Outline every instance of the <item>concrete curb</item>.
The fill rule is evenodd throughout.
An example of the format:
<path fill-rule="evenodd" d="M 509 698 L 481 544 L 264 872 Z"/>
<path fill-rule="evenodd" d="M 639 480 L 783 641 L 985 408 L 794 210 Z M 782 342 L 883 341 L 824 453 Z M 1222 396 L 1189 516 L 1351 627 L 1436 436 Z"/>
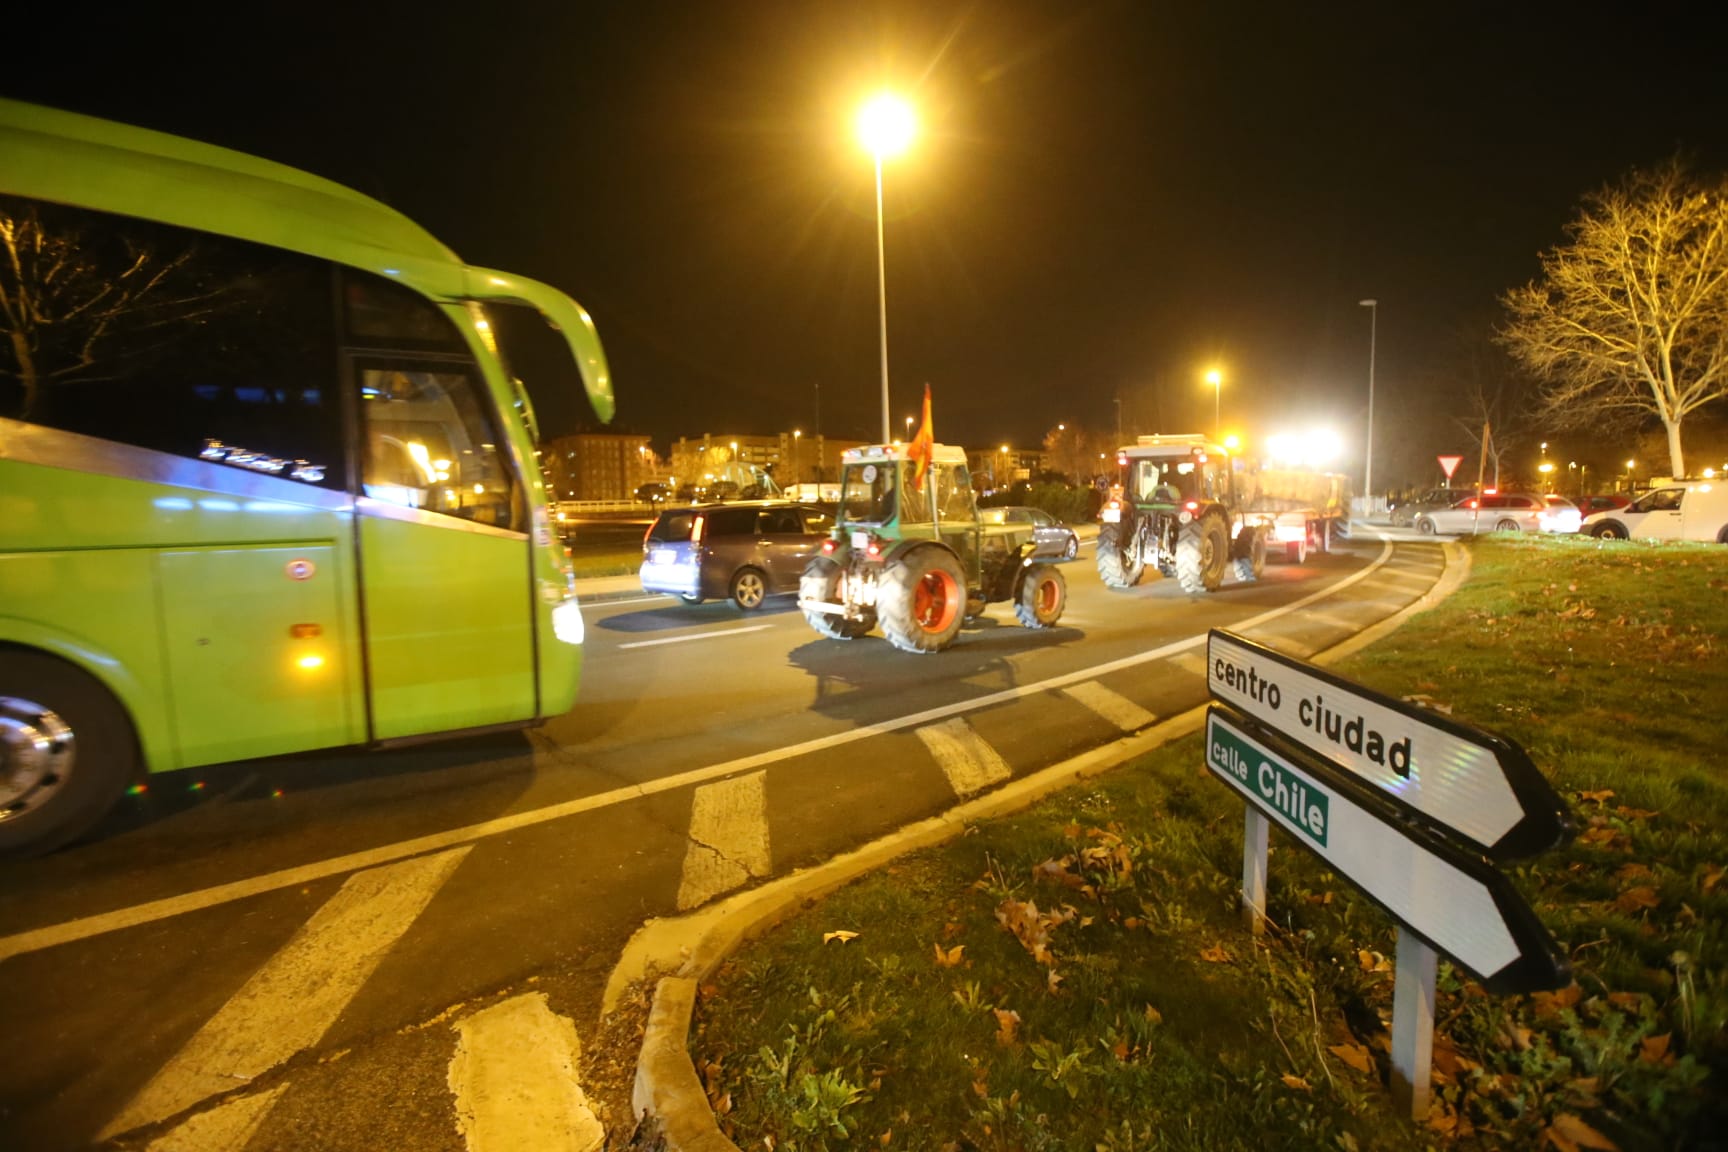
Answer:
<path fill-rule="evenodd" d="M 651 1012 L 638 1060 L 632 1103 L 636 1116 L 658 1118 L 667 1152 L 741 1152 L 719 1129 L 688 1051 L 688 1033 L 698 986 L 734 949 L 820 897 L 906 853 L 959 838 L 973 822 L 1014 814 L 1058 791 L 1121 766 L 1158 747 L 1203 728 L 1207 705 L 1203 704 L 1142 731 L 1088 751 L 829 860 L 734 895 L 681 917 L 650 920 L 632 936 L 608 982 L 602 1012 L 610 1013 L 629 983 L 657 979 Z M 1310 659 L 1317 664 L 1331 664 L 1355 654 L 1451 595 L 1469 577 L 1469 553 L 1456 543 L 1445 542 L 1446 570 L 1428 592 L 1394 615 Z"/>

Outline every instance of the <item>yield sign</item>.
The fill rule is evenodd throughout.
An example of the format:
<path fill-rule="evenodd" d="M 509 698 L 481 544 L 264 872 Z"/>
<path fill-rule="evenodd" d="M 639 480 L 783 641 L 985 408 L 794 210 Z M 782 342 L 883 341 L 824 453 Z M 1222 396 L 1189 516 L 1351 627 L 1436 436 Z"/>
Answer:
<path fill-rule="evenodd" d="M 1439 455 L 1437 459 L 1444 472 L 1446 479 L 1451 479 L 1457 466 L 1462 462 L 1463 455 Z"/>

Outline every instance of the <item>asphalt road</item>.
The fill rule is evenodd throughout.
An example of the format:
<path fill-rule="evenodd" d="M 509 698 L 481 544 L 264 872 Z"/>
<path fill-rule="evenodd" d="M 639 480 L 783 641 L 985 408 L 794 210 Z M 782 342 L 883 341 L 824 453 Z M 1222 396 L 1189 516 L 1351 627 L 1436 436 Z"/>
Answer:
<path fill-rule="evenodd" d="M 589 605 L 583 691 L 570 713 L 528 734 L 376 754 L 346 753 L 239 764 L 158 778 L 87 843 L 43 860 L 7 863 L 0 877 L 0 975 L 10 990 L 0 1067 L 0 1144 L 18 1150 L 88 1147 L 367 1150 L 578 1146 L 544 1134 L 497 1134 L 482 1069 L 507 1066 L 511 1086 L 540 1082 L 514 1061 L 572 1048 L 544 1077 L 554 1111 L 580 1112 L 568 1068 L 576 1066 L 622 1142 L 631 1029 L 601 1022 L 601 993 L 624 942 L 639 924 L 861 843 L 976 793 L 1203 701 L 1202 639 L 1209 626 L 1233 627 L 1298 656 L 1327 647 L 1416 600 L 1444 570 L 1438 544 L 1362 539 L 1301 566 L 1269 565 L 1263 581 L 1190 598 L 1168 580 L 1113 594 L 1099 584 L 1088 557 L 1067 566 L 1071 601 L 1059 628 L 1027 631 L 1002 604 L 937 657 L 901 654 L 876 635 L 847 643 L 817 638 L 788 599 L 746 615 L 725 602 L 689 607 L 663 597 L 627 596 Z"/>

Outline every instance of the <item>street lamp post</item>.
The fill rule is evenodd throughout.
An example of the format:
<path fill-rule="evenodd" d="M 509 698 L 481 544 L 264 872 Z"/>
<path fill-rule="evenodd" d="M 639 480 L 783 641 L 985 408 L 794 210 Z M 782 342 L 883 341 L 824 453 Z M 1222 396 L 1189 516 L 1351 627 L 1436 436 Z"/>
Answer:
<path fill-rule="evenodd" d="M 874 157 L 876 198 L 881 366 L 882 443 L 889 442 L 889 397 L 883 197 L 883 159 L 903 152 L 909 144 L 915 128 L 915 120 L 910 106 L 898 98 L 885 93 L 872 98 L 861 110 L 858 119 L 858 129 L 861 140 Z"/>
<path fill-rule="evenodd" d="M 1215 440 L 1221 435 L 1221 421 L 1220 417 L 1221 405 L 1221 384 L 1222 376 L 1220 370 L 1214 369 L 1207 372 L 1205 380 L 1214 387 L 1215 395 L 1215 415 L 1213 433 Z"/>
<path fill-rule="evenodd" d="M 1372 463 L 1373 411 L 1377 325 L 1377 300 L 1371 298 L 1359 301 L 1359 306 L 1367 307 L 1370 311 L 1371 319 L 1371 329 L 1366 448 L 1365 457 L 1364 486 L 1365 511 L 1372 508 Z"/>

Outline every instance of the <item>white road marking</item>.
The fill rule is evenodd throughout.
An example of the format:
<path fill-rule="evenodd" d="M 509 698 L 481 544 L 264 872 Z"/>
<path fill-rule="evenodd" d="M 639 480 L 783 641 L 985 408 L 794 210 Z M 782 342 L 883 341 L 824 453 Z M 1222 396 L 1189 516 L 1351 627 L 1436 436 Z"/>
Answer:
<path fill-rule="evenodd" d="M 1185 651 L 1170 658 L 1169 662 L 1179 668 L 1204 678 L 1208 677 L 1208 672 L 1204 652 Z"/>
<path fill-rule="evenodd" d="M 751 877 L 767 877 L 772 870 L 765 796 L 765 771 L 701 786 L 694 793 L 688 844 L 677 901 L 680 911 L 695 907 L 718 895 L 744 885 Z"/>
<path fill-rule="evenodd" d="M 0 939 L 0 960 L 326 878 L 500 835 L 758 768 L 1053 690 L 1167 658 L 1204 645 L 1208 634 L 1203 632 L 1143 652 L 1034 682 L 865 726 L 608 791 L 388 845 L 17 933 Z M 1368 567 L 1288 604 L 1235 623 L 1233 630 L 1244 633 L 1304 609 L 1368 578 L 1392 555 L 1394 541 L 1383 537 L 1381 554 Z"/>
<path fill-rule="evenodd" d="M 100 1141 L 174 1115 L 206 1098 L 230 1091 L 317 1043 L 398 939 L 470 850 L 468 846 L 436 856 L 414 858 L 391 866 L 356 873 L 301 928 L 169 1061 L 98 1136 Z"/>
<path fill-rule="evenodd" d="M 1122 695 L 1094 681 L 1072 685 L 1062 689 L 1063 693 L 1125 732 L 1132 732 L 1156 722 L 1156 716 Z"/>
<path fill-rule="evenodd" d="M 249 1143 L 278 1097 L 289 1087 L 284 1083 L 266 1092 L 241 1096 L 224 1102 L 211 1110 L 195 1115 L 148 1145 L 147 1152 L 234 1152 Z"/>
<path fill-rule="evenodd" d="M 1011 769 L 1003 759 L 970 725 L 964 718 L 958 717 L 942 723 L 920 727 L 915 731 L 938 762 L 957 796 L 966 797 L 1011 777 Z"/>
<path fill-rule="evenodd" d="M 619 645 L 619 649 L 630 649 L 700 640 L 765 630 L 772 626 L 767 624 L 761 624 L 696 634 L 627 643 Z"/>
<path fill-rule="evenodd" d="M 574 1022 L 551 1011 L 544 993 L 533 993 L 509 999 L 453 1024 L 460 1037 L 448 1068 L 447 1083 L 454 1097 L 458 1130 L 470 1152 L 593 1152 L 605 1143 L 605 1131 L 588 1104 L 578 1080 L 579 1044 Z"/>

